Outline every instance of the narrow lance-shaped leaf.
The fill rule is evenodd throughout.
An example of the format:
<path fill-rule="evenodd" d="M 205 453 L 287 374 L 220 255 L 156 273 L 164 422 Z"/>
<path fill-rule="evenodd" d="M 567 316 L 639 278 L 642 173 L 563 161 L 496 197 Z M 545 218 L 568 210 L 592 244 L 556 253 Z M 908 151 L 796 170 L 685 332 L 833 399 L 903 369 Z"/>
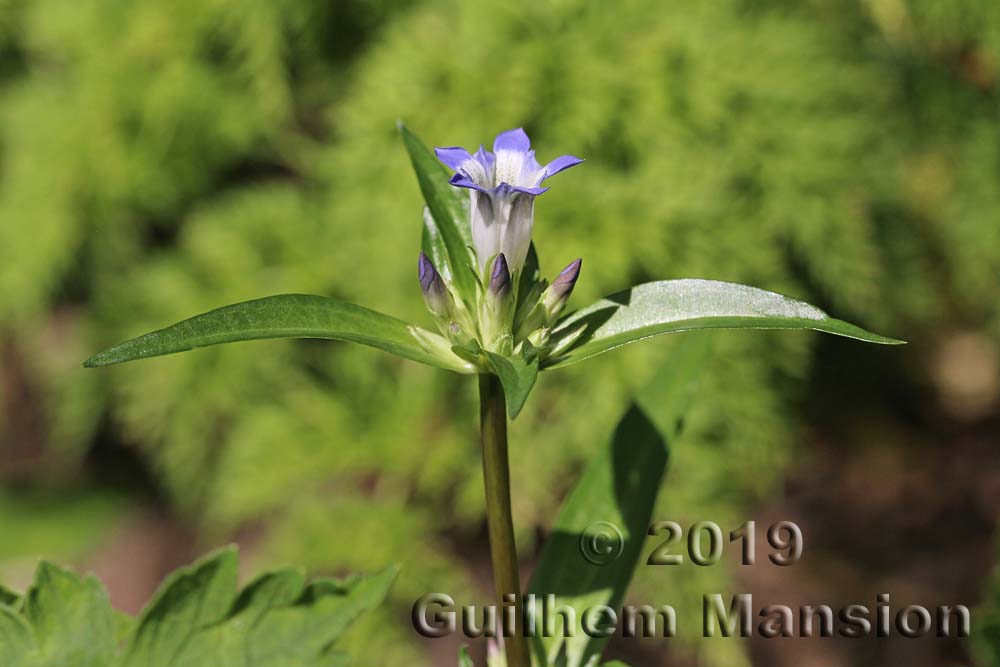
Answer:
<path fill-rule="evenodd" d="M 432 243 L 439 237 L 447 251 L 448 267 L 437 267 L 453 280 L 460 294 L 467 297 L 475 294 L 474 276 L 470 269 L 474 264 L 470 249 L 472 241 L 468 217 L 469 198 L 467 193 L 449 184 L 450 173 L 431 151 L 406 127 L 400 123 L 401 136 L 415 170 L 420 188 L 431 215 L 425 217 L 424 253 L 434 257 L 426 243 Z"/>
<path fill-rule="evenodd" d="M 447 281 L 452 281 L 452 275 L 448 251 L 440 230 L 429 209 L 425 206 L 421 242 L 421 251 L 429 258 L 440 275 Z"/>
<path fill-rule="evenodd" d="M 567 350 L 546 362 L 547 367 L 567 365 L 632 342 L 660 334 L 697 329 L 721 328 L 782 329 L 809 329 L 880 344 L 900 344 L 904 342 L 875 334 L 849 323 L 832 318 L 818 308 L 776 293 L 739 284 L 699 279 L 682 279 L 645 283 L 609 296 L 570 314 L 559 322 L 552 335 L 551 344 L 555 346 L 561 341 L 576 337 Z"/>
<path fill-rule="evenodd" d="M 441 351 L 432 354 L 418 337 L 422 330 L 395 318 L 352 304 L 326 297 L 296 294 L 289 294 L 263 298 L 226 306 L 191 318 L 170 326 L 121 343 L 88 359 L 84 366 L 94 367 L 191 350 L 195 348 L 231 342 L 277 338 L 314 338 L 344 340 L 378 348 L 421 363 L 462 372 L 469 372 L 470 366 L 456 357 L 452 360 Z"/>
<path fill-rule="evenodd" d="M 563 658 L 567 667 L 581 667 L 600 654 L 606 639 L 592 638 L 582 631 L 581 620 L 584 611 L 600 605 L 618 608 L 638 563 L 656 498 L 666 472 L 668 449 L 680 432 L 681 420 L 693 396 L 710 351 L 710 336 L 699 334 L 682 339 L 650 385 L 630 407 L 618 425 L 609 445 L 591 460 L 561 509 L 527 590 L 536 596 L 534 608 L 534 648 L 540 665 L 548 665 Z M 576 626 L 571 637 L 563 637 L 557 622 L 553 635 L 545 629 L 542 607 L 548 594 L 555 596 L 553 609 L 565 604 L 577 610 Z"/>

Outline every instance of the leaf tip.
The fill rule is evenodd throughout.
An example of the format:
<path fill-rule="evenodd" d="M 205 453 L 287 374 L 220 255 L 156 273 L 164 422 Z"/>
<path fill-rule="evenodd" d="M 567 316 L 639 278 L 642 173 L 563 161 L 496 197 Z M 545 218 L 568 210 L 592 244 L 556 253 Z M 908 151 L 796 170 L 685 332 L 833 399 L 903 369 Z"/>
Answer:
<path fill-rule="evenodd" d="M 889 337 L 878 334 L 841 320 L 830 318 L 829 321 L 837 328 L 826 332 L 837 334 L 865 342 L 882 345 L 906 345 L 907 341 L 902 340 Z"/>
<path fill-rule="evenodd" d="M 102 361 L 102 357 L 103 353 L 99 353 L 90 357 L 83 362 L 82 367 L 87 368 L 94 368 L 106 365 L 106 363 Z"/>
<path fill-rule="evenodd" d="M 38 561 L 35 572 L 35 579 L 37 580 L 44 577 L 49 577 L 64 572 L 63 568 L 48 560 L 43 559 Z"/>
<path fill-rule="evenodd" d="M 132 341 L 127 341 L 124 343 L 120 343 L 97 353 L 86 359 L 83 363 L 83 368 L 93 368 L 102 367 L 119 363 L 130 359 L 140 357 L 122 357 L 122 350 L 127 343 Z"/>

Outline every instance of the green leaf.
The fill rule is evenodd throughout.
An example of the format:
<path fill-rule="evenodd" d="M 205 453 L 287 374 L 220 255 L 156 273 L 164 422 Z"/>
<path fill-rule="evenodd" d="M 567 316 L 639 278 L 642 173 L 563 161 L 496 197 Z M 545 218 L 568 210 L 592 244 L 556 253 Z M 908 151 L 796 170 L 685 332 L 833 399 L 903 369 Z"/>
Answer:
<path fill-rule="evenodd" d="M 115 650 L 113 612 L 106 591 L 94 577 L 81 578 L 74 573 L 47 562 L 41 562 L 36 571 L 34 582 L 24 597 L 23 616 L 32 627 L 36 638 L 37 662 L 46 665 L 73 665 L 77 667 L 105 667 L 114 656 Z"/>
<path fill-rule="evenodd" d="M 264 575 L 251 584 L 239 597 L 225 620 L 199 632 L 178 655 L 178 663 L 191 667 L 229 667 L 240 657 L 238 664 L 247 667 L 289 667 L 329 665 L 332 659 L 330 652 L 331 646 L 359 615 L 376 607 L 384 598 L 397 575 L 395 567 L 372 576 L 357 576 L 342 580 L 318 580 L 307 586 L 301 573 L 291 568 Z"/>
<path fill-rule="evenodd" d="M 468 267 L 475 267 L 475 259 L 470 250 L 472 242 L 468 208 L 470 196 L 464 191 L 449 184 L 451 175 L 445 166 L 439 162 L 434 154 L 405 125 L 399 124 L 404 145 L 409 154 L 422 193 L 432 217 L 432 229 L 428 234 L 428 221 L 425 215 L 425 243 L 440 238 L 447 255 L 447 270 L 461 295 L 467 300 L 476 294 L 473 276 Z M 424 250 L 433 261 L 433 256 L 425 245 Z M 442 267 L 436 265 L 440 273 Z"/>
<path fill-rule="evenodd" d="M 11 607 L 15 607 L 22 597 L 16 592 L 0 584 L 0 605 L 6 605 Z"/>
<path fill-rule="evenodd" d="M 230 615 L 243 615 L 243 619 L 251 625 L 255 624 L 273 607 L 278 607 L 292 604 L 300 597 L 306 587 L 305 575 L 297 568 L 286 568 L 276 571 L 262 574 L 249 584 L 237 597 Z"/>
<path fill-rule="evenodd" d="M 123 663 L 124 667 L 171 667 L 177 663 L 177 658 L 184 653 L 200 631 L 222 621 L 236 598 L 237 576 L 237 553 L 235 548 L 226 548 L 211 554 L 190 566 L 180 569 L 169 576 L 141 615 L 134 635 L 125 653 Z"/>
<path fill-rule="evenodd" d="M 123 661 L 122 667 L 151 667 L 182 664 L 186 667 L 315 667 L 344 663 L 345 657 L 331 654 L 331 646 L 359 615 L 376 607 L 385 597 L 399 572 L 394 567 L 372 576 L 355 576 L 343 580 L 321 579 L 308 584 L 300 571 L 289 568 L 261 575 L 236 595 L 237 558 L 235 549 L 229 548 L 215 553 L 170 577 L 144 613 Z"/>
<path fill-rule="evenodd" d="M 527 590 L 537 596 L 535 607 L 536 630 L 535 651 L 542 664 L 549 664 L 565 651 L 566 667 L 579 667 L 600 654 L 606 640 L 587 637 L 580 624 L 584 610 L 602 605 L 618 608 L 639 561 L 656 498 L 666 471 L 669 447 L 680 433 L 682 419 L 696 388 L 698 379 L 709 355 L 710 337 L 699 335 L 682 340 L 639 401 L 633 402 L 618 425 L 607 448 L 592 459 L 562 507 Z M 555 605 L 569 605 L 577 611 L 577 624 L 572 637 L 545 635 L 540 607 L 546 594 L 555 595 Z"/>
<path fill-rule="evenodd" d="M 4 667 L 28 667 L 35 647 L 32 630 L 28 622 L 11 607 L 0 603 L 0 664 Z"/>
<path fill-rule="evenodd" d="M 998 565 L 987 579 L 982 604 L 970 614 L 972 624 L 971 633 L 968 643 L 977 664 L 995 666 L 1000 664 L 1000 566 Z"/>
<path fill-rule="evenodd" d="M 113 611 L 114 619 L 114 636 L 116 645 L 121 645 L 130 638 L 136 627 L 136 619 L 126 613 L 115 610 Z"/>
<path fill-rule="evenodd" d="M 421 244 L 421 248 L 446 282 L 452 282 L 452 274 L 448 252 L 439 228 L 428 208 L 425 207 Z"/>
<path fill-rule="evenodd" d="M 204 313 L 170 326 L 121 343 L 88 359 L 84 365 L 88 367 L 103 366 L 138 359 L 170 354 L 222 343 L 275 338 L 314 338 L 344 340 L 378 348 L 421 363 L 457 371 L 468 370 L 460 359 L 449 360 L 441 354 L 431 354 L 417 336 L 421 330 L 400 320 L 359 306 L 327 297 L 295 294 L 268 297 L 230 305 Z"/>
<path fill-rule="evenodd" d="M 540 279 L 539 262 L 534 242 L 532 242 L 529 247 L 525 262 L 518 277 L 517 297 L 518 299 L 517 309 L 521 308 L 525 301 L 531 294 L 532 289 Z"/>
<path fill-rule="evenodd" d="M 250 638 L 249 651 L 256 662 L 252 663 L 261 667 L 295 667 L 329 650 L 331 646 L 361 614 L 377 607 L 385 598 L 398 575 L 397 567 L 390 567 L 377 574 L 366 576 L 356 576 L 343 580 L 319 580 L 309 585 L 296 603 L 271 612 L 257 624 L 256 631 Z"/>
<path fill-rule="evenodd" d="M 341 580 L 320 579 L 308 584 L 300 571 L 289 568 L 261 575 L 237 595 L 237 557 L 234 547 L 216 552 L 168 577 L 137 621 L 112 610 L 105 590 L 94 577 L 83 578 L 45 562 L 39 566 L 35 581 L 24 598 L 24 613 L 0 603 L 0 667 L 150 667 L 182 665 L 186 667 L 330 667 L 347 665 L 347 656 L 333 652 L 333 644 L 359 615 L 376 607 L 384 599 L 399 571 L 393 567 L 371 576 L 355 576 Z M 119 644 L 126 644 L 121 656 L 116 655 Z"/>
<path fill-rule="evenodd" d="M 460 648 L 458 662 L 458 667 L 474 667 L 474 664 L 468 653 L 467 647 L 464 646 Z"/>
<path fill-rule="evenodd" d="M 522 353 L 510 357 L 506 357 L 490 351 L 484 351 L 494 371 L 499 378 L 504 389 L 508 415 L 511 420 L 515 419 L 523 407 L 536 381 L 539 370 L 539 362 L 537 351 L 525 341 Z"/>
<path fill-rule="evenodd" d="M 642 284 L 604 298 L 563 318 L 557 325 L 551 338 L 551 345 L 558 345 L 563 338 L 573 335 L 581 323 L 586 327 L 582 335 L 557 357 L 548 359 L 546 367 L 562 366 L 576 362 L 637 340 L 661 334 L 696 329 L 720 328 L 785 329 L 810 329 L 879 344 L 900 344 L 904 342 L 875 334 L 843 321 L 831 318 L 822 311 L 808 304 L 771 292 L 739 284 L 697 279 L 683 279 Z"/>

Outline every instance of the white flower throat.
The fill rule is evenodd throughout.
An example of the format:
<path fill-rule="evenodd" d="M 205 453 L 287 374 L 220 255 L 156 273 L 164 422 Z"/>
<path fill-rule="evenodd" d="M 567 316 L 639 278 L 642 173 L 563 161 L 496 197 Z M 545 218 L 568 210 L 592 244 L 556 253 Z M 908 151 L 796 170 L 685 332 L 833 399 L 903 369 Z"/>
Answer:
<path fill-rule="evenodd" d="M 534 183 L 524 183 L 520 182 L 524 163 L 525 153 L 512 151 L 503 150 L 496 153 L 494 172 L 494 181 L 497 185 L 504 183 L 514 186 L 527 186 L 534 185 Z"/>

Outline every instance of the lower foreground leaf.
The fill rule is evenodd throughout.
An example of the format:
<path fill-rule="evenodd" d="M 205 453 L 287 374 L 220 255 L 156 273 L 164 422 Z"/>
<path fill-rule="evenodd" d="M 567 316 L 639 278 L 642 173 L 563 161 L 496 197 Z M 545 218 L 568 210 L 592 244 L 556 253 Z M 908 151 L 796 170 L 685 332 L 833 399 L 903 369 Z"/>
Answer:
<path fill-rule="evenodd" d="M 370 576 L 356 576 L 340 580 L 321 579 L 308 583 L 301 572 L 291 567 L 262 575 L 238 592 L 236 549 L 222 549 L 170 576 L 134 625 L 129 619 L 117 620 L 102 586 L 93 577 L 83 578 L 70 571 L 43 562 L 26 597 L 23 611 L 0 602 L 0 664 L 4 667 L 274 667 L 327 667 L 346 664 L 346 657 L 334 652 L 334 644 L 357 617 L 381 604 L 398 573 L 394 567 Z"/>
<path fill-rule="evenodd" d="M 534 614 L 536 625 L 535 653 L 539 664 L 583 667 L 599 656 L 607 639 L 589 638 L 580 625 L 585 610 L 604 605 L 615 608 L 622 602 L 640 557 L 656 498 L 667 468 L 669 448 L 680 433 L 682 422 L 710 353 L 711 336 L 702 334 L 681 340 L 654 379 L 622 417 L 608 446 L 591 460 L 563 506 L 527 590 L 536 595 Z M 554 595 L 553 609 L 565 604 L 576 610 L 576 624 L 571 637 L 558 630 L 553 634 L 543 632 L 545 619 L 540 608 L 548 594 Z"/>
<path fill-rule="evenodd" d="M 408 359 L 433 366 L 463 372 L 468 372 L 468 365 L 456 357 L 452 360 L 440 351 L 430 352 L 425 341 L 434 335 L 387 315 L 359 306 L 328 297 L 287 293 L 230 305 L 204 313 L 170 326 L 121 343 L 90 358 L 83 364 L 87 367 L 95 367 L 186 351 L 196 348 L 232 342 L 278 338 L 310 338 L 344 340 L 378 348 Z"/>
<path fill-rule="evenodd" d="M 900 344 L 904 342 L 872 333 L 854 325 L 831 317 L 818 308 L 776 293 L 739 284 L 699 279 L 681 279 L 642 284 L 604 298 L 563 318 L 553 332 L 550 342 L 557 350 L 561 342 L 573 340 L 565 350 L 547 361 L 547 367 L 564 366 L 638 340 L 661 334 L 697 329 L 720 328 L 781 329 L 809 329 L 879 344 Z"/>

